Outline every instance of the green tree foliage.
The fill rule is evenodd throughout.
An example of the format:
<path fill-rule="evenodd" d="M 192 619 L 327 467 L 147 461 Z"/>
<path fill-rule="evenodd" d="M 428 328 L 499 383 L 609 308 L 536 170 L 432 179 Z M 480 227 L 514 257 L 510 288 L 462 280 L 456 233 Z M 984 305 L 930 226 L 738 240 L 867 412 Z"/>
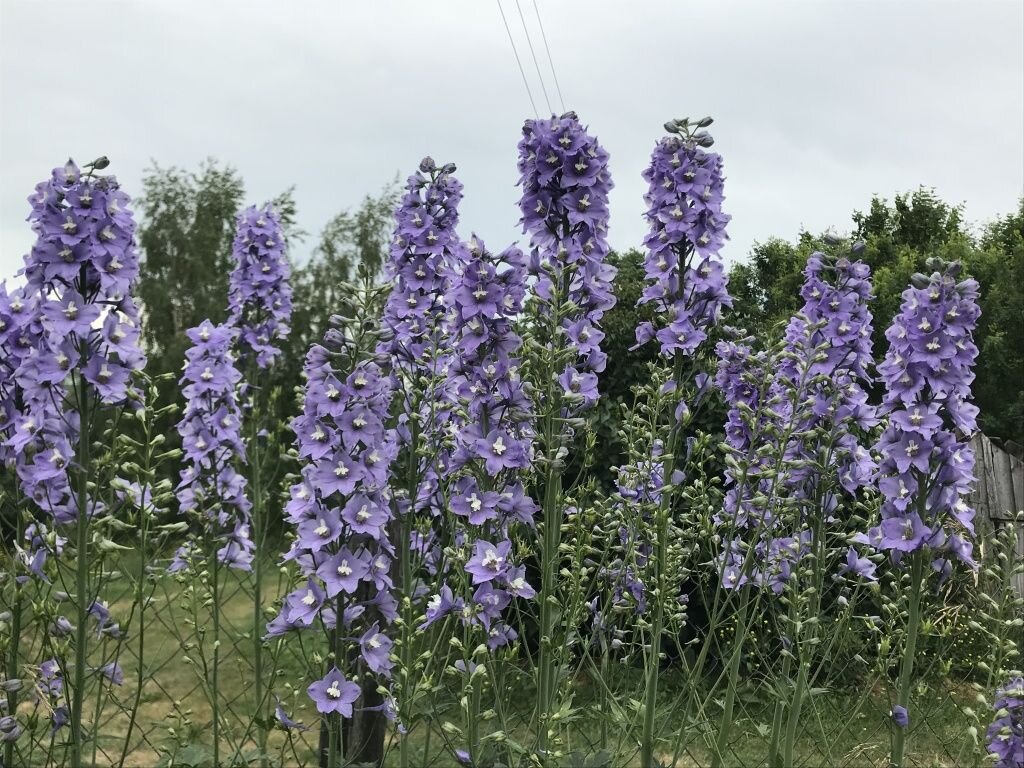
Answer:
<path fill-rule="evenodd" d="M 143 176 L 143 193 L 137 203 L 140 220 L 139 239 L 142 254 L 138 292 L 144 311 L 143 338 L 149 357 L 149 369 L 154 373 L 177 371 L 181 366 L 187 344 L 184 332 L 207 318 L 214 322 L 223 322 L 227 311 L 226 301 L 235 215 L 242 205 L 244 190 L 242 180 L 233 168 L 220 166 L 211 159 L 194 172 L 152 165 Z"/>
<path fill-rule="evenodd" d="M 914 272 L 925 271 L 925 261 L 932 256 L 963 262 L 965 273 L 980 280 L 982 317 L 976 335 L 980 353 L 975 391 L 976 401 L 981 409 L 980 423 L 985 432 L 995 437 L 1024 441 L 1024 234 L 1024 214 L 1021 209 L 988 225 L 979 238 L 972 235 L 964 223 L 962 207 L 946 204 L 929 189 L 922 188 L 889 201 L 875 196 L 867 211 L 852 214 L 853 237 L 865 241 L 864 260 L 871 266 L 876 297 L 872 307 L 875 316 L 874 353 L 879 358 L 889 346 L 883 334 L 899 308 L 902 293 Z M 737 301 L 730 321 L 760 335 L 774 334 L 801 305 L 799 293 L 806 256 L 823 245 L 822 238 L 803 231 L 794 243 L 775 238 L 755 245 L 748 260 L 730 269 L 730 291 Z"/>

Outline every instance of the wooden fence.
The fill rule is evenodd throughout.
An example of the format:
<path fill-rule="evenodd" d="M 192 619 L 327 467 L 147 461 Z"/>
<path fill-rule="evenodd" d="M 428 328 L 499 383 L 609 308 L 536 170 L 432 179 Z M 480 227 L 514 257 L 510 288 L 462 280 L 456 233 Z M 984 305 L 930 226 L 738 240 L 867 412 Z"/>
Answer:
<path fill-rule="evenodd" d="M 980 432 L 971 441 L 975 456 L 976 487 L 969 500 L 977 513 L 978 534 L 983 547 L 986 540 L 993 532 L 1006 526 L 1015 526 L 1017 531 L 1017 559 L 1024 559 L 1024 523 L 1016 520 L 1018 513 L 1024 510 L 1024 449 L 1010 441 L 1001 447 Z M 1018 594 L 1024 594 L 1024 573 L 1017 578 L 1016 587 Z"/>

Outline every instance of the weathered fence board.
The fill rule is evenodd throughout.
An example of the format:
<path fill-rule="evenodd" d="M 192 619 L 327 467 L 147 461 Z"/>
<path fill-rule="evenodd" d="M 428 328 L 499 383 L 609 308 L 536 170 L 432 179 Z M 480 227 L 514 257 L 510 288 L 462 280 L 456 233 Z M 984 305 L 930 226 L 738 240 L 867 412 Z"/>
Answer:
<path fill-rule="evenodd" d="M 1017 541 L 1016 554 L 1018 559 L 1024 559 L 1024 523 L 1015 521 L 1019 512 L 1024 511 L 1024 460 L 998 446 L 980 431 L 970 442 L 975 454 L 975 474 L 977 478 L 975 489 L 968 500 L 977 512 L 978 533 L 984 547 L 984 538 L 992 532 L 1006 526 L 1017 526 Z M 1024 575 L 1019 575 L 1016 581 L 1017 594 L 1024 594 Z"/>

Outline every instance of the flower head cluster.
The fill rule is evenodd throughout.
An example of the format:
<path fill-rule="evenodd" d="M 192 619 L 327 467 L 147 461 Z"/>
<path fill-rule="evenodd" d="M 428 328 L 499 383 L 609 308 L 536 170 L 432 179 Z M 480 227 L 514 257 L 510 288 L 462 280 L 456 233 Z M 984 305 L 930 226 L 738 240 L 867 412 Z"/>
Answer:
<path fill-rule="evenodd" d="M 1017 676 L 997 691 L 994 706 L 996 717 L 987 730 L 987 750 L 994 758 L 994 765 L 998 768 L 1024 768 L 1024 678 Z"/>
<path fill-rule="evenodd" d="M 569 404 L 587 408 L 597 402 L 597 374 L 604 370 L 606 357 L 599 347 L 604 335 L 599 326 L 603 315 L 615 302 L 612 285 L 617 270 L 607 262 L 608 194 L 613 185 L 608 169 L 608 154 L 585 129 L 573 112 L 558 117 L 524 122 L 518 165 L 523 193 L 519 202 L 524 232 L 529 232 L 532 251 L 531 270 L 536 276 L 536 297 L 546 314 L 559 317 L 561 329 L 576 354 L 557 379 Z M 574 309 L 563 314 L 559 305 L 568 300 Z"/>
<path fill-rule="evenodd" d="M 651 228 L 645 242 L 648 252 L 644 267 L 648 282 L 639 303 L 653 303 L 659 322 L 644 322 L 636 330 L 637 343 L 642 344 L 656 337 L 664 357 L 673 357 L 677 352 L 690 357 L 706 338 L 708 329 L 720 321 L 723 308 L 733 305 L 727 290 L 728 279 L 718 253 L 726 238 L 725 228 L 731 217 L 722 212 L 723 192 L 722 157 L 716 153 L 707 152 L 701 147 L 710 145 L 712 139 L 704 132 L 692 132 L 686 120 L 666 125 L 676 134 L 662 138 L 656 146 L 644 175 L 649 184 L 646 216 Z M 698 125 L 710 125 L 710 118 L 705 118 Z"/>
<path fill-rule="evenodd" d="M 0 432 L 4 434 L 5 461 L 13 457 L 23 491 L 61 524 L 79 516 L 65 469 L 73 461 L 78 429 L 76 409 L 87 396 L 106 406 L 138 401 L 138 393 L 132 382 L 132 372 L 142 368 L 146 360 L 139 347 L 138 313 L 129 293 L 139 273 L 134 244 L 134 221 L 128 207 L 128 199 L 113 176 L 95 175 L 108 162 L 102 157 L 82 171 L 71 161 L 54 171 L 29 198 L 32 208 L 29 218 L 37 237 L 22 271 L 27 284 L 0 299 L 0 340 L 5 352 L 0 388 L 5 397 Z M 82 380 L 74 387 L 65 386 L 70 375 Z M 93 515 L 98 509 L 89 508 L 83 514 Z"/>
<path fill-rule="evenodd" d="M 473 587 L 472 594 L 456 595 L 446 583 L 430 601 L 427 612 L 428 625 L 450 612 L 457 612 L 466 624 L 479 624 L 486 630 L 488 646 L 494 649 L 515 639 L 516 633 L 500 619 L 513 597 L 531 598 L 535 592 L 525 579 L 525 568 L 512 562 L 509 528 L 516 522 L 532 526 L 536 506 L 517 477 L 530 463 L 533 433 L 529 415 L 532 407 L 523 388 L 517 355 L 522 340 L 511 330 L 514 319 L 522 308 L 526 271 L 525 256 L 515 247 L 495 255 L 473 236 L 453 274 L 446 299 L 453 313 L 454 357 L 449 371 L 451 386 L 464 410 L 456 430 L 448 491 L 449 508 L 458 522 L 457 537 L 470 552 L 464 567 Z"/>
<path fill-rule="evenodd" d="M 286 252 L 285 238 L 280 219 L 271 206 L 267 205 L 261 208 L 251 206 L 239 214 L 233 248 L 235 266 L 230 276 L 229 291 L 229 324 L 239 329 L 243 356 L 254 355 L 257 366 L 264 369 L 271 365 L 281 350 L 273 344 L 289 335 L 292 305 L 291 290 L 289 282 L 290 267 Z"/>
<path fill-rule="evenodd" d="M 236 569 L 249 570 L 254 556 L 254 545 L 250 533 L 250 502 L 246 495 L 247 480 L 237 469 L 237 464 L 245 461 L 245 449 L 240 435 L 241 414 L 236 389 L 242 376 L 236 368 L 232 347 L 238 336 L 237 330 L 226 325 L 215 326 L 207 320 L 186 332 L 193 345 L 186 353 L 186 364 L 180 382 L 186 401 L 184 413 L 178 425 L 185 462 L 177 492 L 180 512 L 197 514 L 206 520 L 212 535 L 222 544 L 216 554 L 219 562 Z M 184 569 L 191 547 L 179 551 L 171 570 Z"/>
<path fill-rule="evenodd" d="M 297 562 L 303 577 L 299 587 L 286 596 L 280 614 L 267 627 L 271 636 L 315 626 L 343 627 L 359 645 L 362 659 L 371 672 L 386 677 L 390 676 L 392 640 L 381 630 L 380 623 L 394 621 L 398 607 L 392 593 L 391 569 L 393 550 L 388 531 L 392 518 L 389 488 L 390 466 L 397 452 L 397 435 L 386 426 L 392 394 L 391 378 L 336 328 L 325 334 L 324 344 L 311 347 L 304 366 L 307 379 L 302 414 L 293 420 L 299 457 L 304 463 L 301 481 L 292 487 L 286 520 L 294 526 L 295 540 L 285 558 Z M 350 716 L 353 690 L 335 669 L 308 691 L 321 712 L 337 711 Z M 362 625 L 364 631 L 356 638 L 356 625 Z"/>
<path fill-rule="evenodd" d="M 973 330 L 980 314 L 977 282 L 971 279 L 958 282 L 959 266 L 931 260 L 932 275 L 915 275 L 903 295 L 901 310 L 885 333 L 891 347 L 878 370 L 886 386 L 884 406 L 888 413 L 888 425 L 874 449 L 882 456 L 876 479 L 883 498 L 880 525 L 868 532 L 867 539 L 896 558 L 926 548 L 943 554 L 934 561 L 935 568 L 946 574 L 951 567 L 948 555 L 972 566 L 973 511 L 964 500 L 973 483 L 973 453 L 968 444 L 957 436 L 975 432 L 977 408 L 969 402 L 973 368 L 978 351 L 973 341 Z"/>

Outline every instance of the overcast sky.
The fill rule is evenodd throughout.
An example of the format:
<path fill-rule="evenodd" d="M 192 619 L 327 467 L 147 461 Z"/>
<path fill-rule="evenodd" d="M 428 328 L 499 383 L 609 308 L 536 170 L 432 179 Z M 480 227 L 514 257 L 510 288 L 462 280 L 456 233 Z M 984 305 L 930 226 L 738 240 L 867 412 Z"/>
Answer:
<path fill-rule="evenodd" d="M 475 231 L 497 249 L 517 240 L 516 146 L 523 118 L 534 116 L 496 0 L 356 0 L 312 1 L 138 0 L 73 2 L 0 0 L 0 278 L 14 274 L 33 239 L 24 220 L 32 187 L 69 155 L 82 162 L 106 153 L 125 190 L 134 195 L 149 161 L 192 168 L 211 155 L 236 167 L 245 179 L 249 202 L 262 202 L 295 183 L 300 226 L 314 234 L 293 252 L 304 259 L 326 220 L 398 174 L 405 178 L 424 154 L 457 165 L 466 189 L 460 232 Z M 613 178 L 610 239 L 617 249 L 640 244 L 644 232 L 641 172 L 667 118 L 713 114 L 716 148 L 725 157 L 727 209 L 733 216 L 725 258 L 741 259 L 756 240 L 849 225 L 850 211 L 866 207 L 873 193 L 889 197 L 924 183 L 948 201 L 966 203 L 967 220 L 978 224 L 1013 209 L 1024 184 L 1024 2 L 794 1 L 790 2 L 536 0 L 567 109 L 575 109 L 610 152 Z M 515 0 L 501 0 L 540 114 L 549 114 Z M 533 0 L 519 0 L 555 111 L 562 112 L 543 45 Z"/>

